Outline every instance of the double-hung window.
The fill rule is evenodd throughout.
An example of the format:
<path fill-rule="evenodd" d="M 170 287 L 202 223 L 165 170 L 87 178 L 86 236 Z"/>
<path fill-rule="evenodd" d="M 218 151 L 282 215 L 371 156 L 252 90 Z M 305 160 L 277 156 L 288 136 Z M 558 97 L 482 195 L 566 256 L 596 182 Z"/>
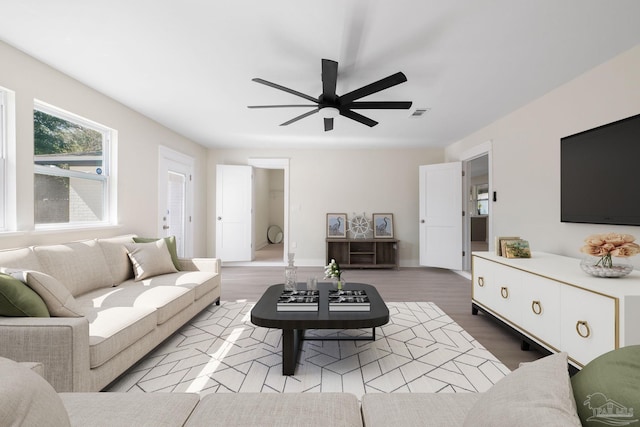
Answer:
<path fill-rule="evenodd" d="M 89 120 L 40 102 L 35 102 L 34 114 L 34 219 L 36 228 L 51 228 L 70 226 L 108 225 L 116 219 L 110 217 L 110 207 L 112 202 L 110 165 L 111 145 L 113 130 Z"/>

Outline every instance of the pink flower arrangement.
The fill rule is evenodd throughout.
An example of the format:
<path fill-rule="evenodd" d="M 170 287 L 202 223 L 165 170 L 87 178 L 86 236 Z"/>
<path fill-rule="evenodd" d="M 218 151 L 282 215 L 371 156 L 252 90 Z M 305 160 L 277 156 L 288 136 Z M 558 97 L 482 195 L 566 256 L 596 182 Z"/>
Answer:
<path fill-rule="evenodd" d="M 613 267 L 612 257 L 630 257 L 640 253 L 640 245 L 634 243 L 635 237 L 629 234 L 608 233 L 604 234 L 595 234 L 590 236 L 585 239 L 586 244 L 579 250 L 582 252 L 592 256 L 600 257 L 600 259 L 596 264 L 608 268 Z"/>

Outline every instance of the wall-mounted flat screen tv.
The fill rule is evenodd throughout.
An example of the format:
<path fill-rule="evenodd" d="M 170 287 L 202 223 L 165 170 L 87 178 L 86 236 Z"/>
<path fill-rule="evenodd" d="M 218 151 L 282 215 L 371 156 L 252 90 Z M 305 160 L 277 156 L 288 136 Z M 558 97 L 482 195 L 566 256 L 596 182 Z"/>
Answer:
<path fill-rule="evenodd" d="M 640 225 L 640 114 L 575 134 L 561 139 L 561 222 L 627 225 Z"/>

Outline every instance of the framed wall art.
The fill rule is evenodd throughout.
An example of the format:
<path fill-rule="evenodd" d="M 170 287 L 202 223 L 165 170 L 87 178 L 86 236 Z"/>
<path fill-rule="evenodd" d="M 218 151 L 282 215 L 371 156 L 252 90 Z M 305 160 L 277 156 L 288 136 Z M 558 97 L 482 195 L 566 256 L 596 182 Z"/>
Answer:
<path fill-rule="evenodd" d="M 347 215 L 343 213 L 327 213 L 327 238 L 346 238 L 347 222 Z"/>
<path fill-rule="evenodd" d="M 373 224 L 374 238 L 394 238 L 393 214 L 389 213 L 373 213 Z"/>

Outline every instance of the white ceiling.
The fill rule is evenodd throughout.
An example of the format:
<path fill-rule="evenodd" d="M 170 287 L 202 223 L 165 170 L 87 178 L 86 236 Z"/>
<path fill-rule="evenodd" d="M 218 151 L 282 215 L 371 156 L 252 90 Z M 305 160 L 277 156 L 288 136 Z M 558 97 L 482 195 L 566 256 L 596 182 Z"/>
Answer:
<path fill-rule="evenodd" d="M 335 0 L 0 0 L 0 39 L 203 145 L 214 147 L 442 147 L 482 127 L 620 53 L 640 43 L 640 0 L 397 0 L 377 1 Z M 316 97 L 321 93 L 320 58 L 339 61 L 337 91 L 339 95 L 402 70 L 409 81 L 361 100 L 413 101 L 412 110 L 359 110 L 380 123 L 372 128 L 339 116 L 332 132 L 324 132 L 322 118 L 316 114 L 288 126 L 278 125 L 307 110 L 296 108 L 249 110 L 247 105 L 307 103 L 299 97 L 250 81 L 259 77 Z M 409 118 L 415 108 L 430 108 L 422 118 Z"/>

